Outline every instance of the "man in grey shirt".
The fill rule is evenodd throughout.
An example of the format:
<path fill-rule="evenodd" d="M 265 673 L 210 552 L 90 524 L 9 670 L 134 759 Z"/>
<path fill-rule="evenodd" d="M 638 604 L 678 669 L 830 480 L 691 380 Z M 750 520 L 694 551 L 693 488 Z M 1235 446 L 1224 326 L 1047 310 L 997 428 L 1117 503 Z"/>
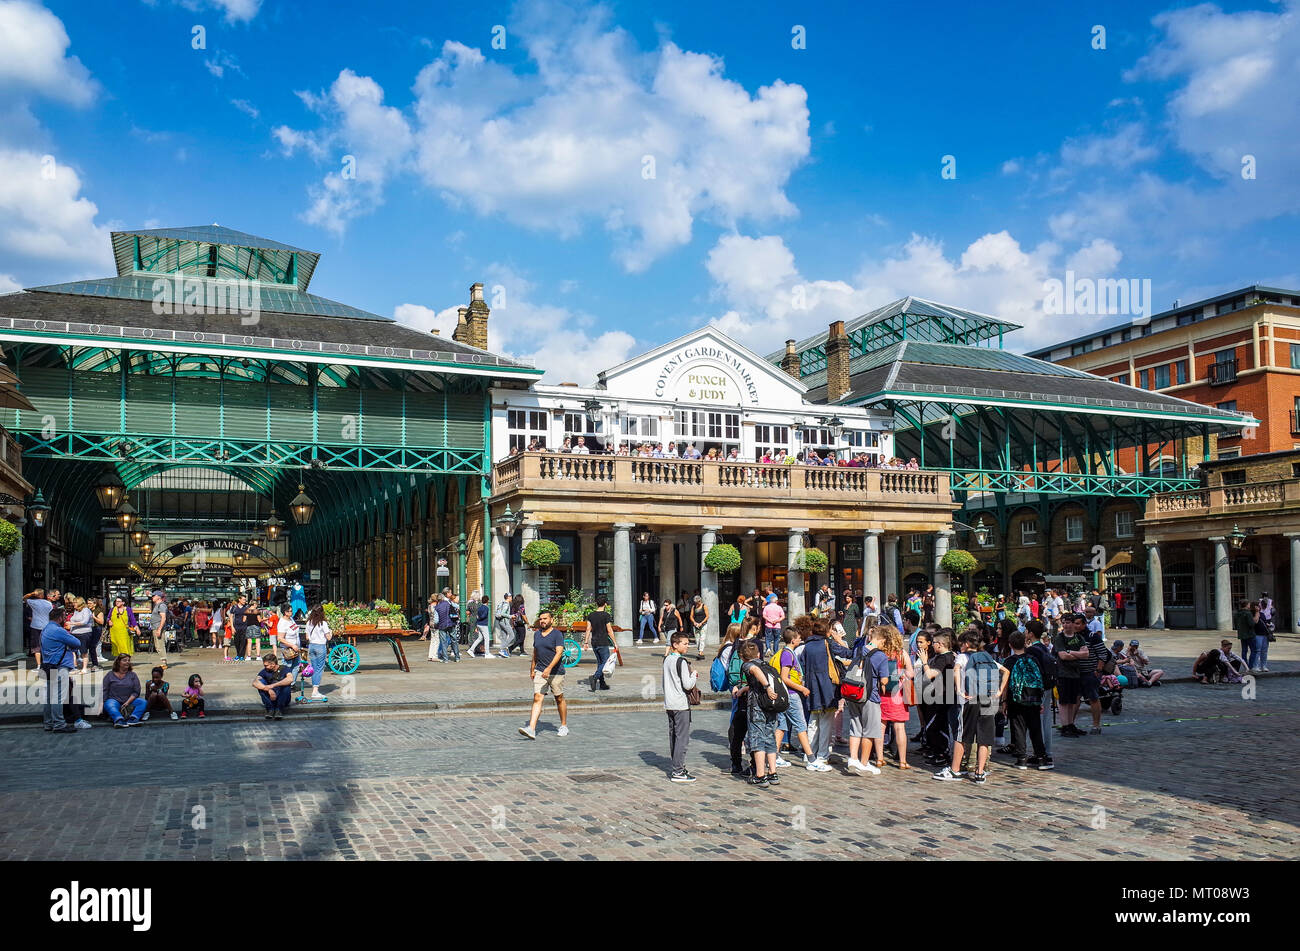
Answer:
<path fill-rule="evenodd" d="M 152 604 L 150 618 L 151 631 L 154 645 L 154 650 L 164 656 L 163 665 L 166 666 L 165 657 L 166 647 L 164 633 L 168 614 L 167 605 L 163 594 L 159 591 L 155 591 L 152 596 Z"/>

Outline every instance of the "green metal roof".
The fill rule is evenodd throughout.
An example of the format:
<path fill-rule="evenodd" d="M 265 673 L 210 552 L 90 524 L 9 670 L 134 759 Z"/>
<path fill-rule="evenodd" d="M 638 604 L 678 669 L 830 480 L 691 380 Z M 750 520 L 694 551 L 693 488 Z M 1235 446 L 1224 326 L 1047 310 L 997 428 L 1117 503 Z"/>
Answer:
<path fill-rule="evenodd" d="M 312 294 L 282 286 L 257 285 L 259 311 L 372 320 L 393 323 L 392 319 Z M 156 280 L 167 280 L 170 275 L 162 272 L 155 277 L 136 274 L 28 288 L 33 291 L 128 300 L 153 301 L 155 297 L 154 284 Z M 220 278 L 209 279 L 185 275 L 184 281 L 201 281 L 212 280 L 216 283 L 230 283 Z"/>
<path fill-rule="evenodd" d="M 879 368 L 897 361 L 901 362 L 972 369 L 1028 373 L 1096 380 L 1094 375 L 1057 364 L 1051 363 L 1004 350 L 985 347 L 908 340 L 895 343 L 850 360 L 850 375 Z M 803 378 L 803 382 L 811 388 L 826 385 L 826 373 L 824 369 Z"/>
<path fill-rule="evenodd" d="M 231 279 L 239 278 L 296 285 L 300 291 L 306 291 L 321 254 L 218 225 L 196 227 L 112 232 L 111 237 L 115 261 L 119 275 L 128 275 L 141 270 L 157 273 L 183 273 L 199 277 L 211 270 L 210 276 Z"/>

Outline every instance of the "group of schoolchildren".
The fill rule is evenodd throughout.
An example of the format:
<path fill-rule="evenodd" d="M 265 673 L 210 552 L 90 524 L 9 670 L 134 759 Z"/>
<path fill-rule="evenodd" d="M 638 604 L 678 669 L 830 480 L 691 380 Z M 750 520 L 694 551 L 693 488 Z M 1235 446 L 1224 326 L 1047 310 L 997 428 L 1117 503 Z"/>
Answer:
<path fill-rule="evenodd" d="M 804 754 L 803 766 L 811 772 L 830 772 L 832 756 L 840 756 L 849 775 L 880 775 L 887 765 L 909 771 L 907 731 L 913 707 L 919 712 L 919 730 L 912 738 L 936 780 L 986 783 L 990 757 L 1003 724 L 1010 726 L 1010 741 L 997 751 L 1013 756 L 1015 769 L 1053 770 L 1051 750 L 1053 692 L 1063 671 L 1043 622 L 1034 619 L 1021 631 L 1013 622 L 996 629 L 975 623 L 960 635 L 931 623 L 921 629 L 917 612 L 906 611 L 901 628 L 869 616 L 853 641 L 835 617 L 798 616 L 781 632 L 779 646 L 766 651 L 765 624 L 761 614 L 729 627 L 709 673 L 710 688 L 732 694 L 730 734 L 731 772 L 760 788 L 780 785 L 779 770 L 793 765 L 782 757 L 786 744 Z M 696 676 L 684 658 L 690 642 L 674 636 L 664 664 L 665 707 L 670 721 L 671 781 L 694 782 L 684 765 L 691 707 L 698 699 Z M 832 753 L 832 744 L 847 746 L 847 756 Z"/>

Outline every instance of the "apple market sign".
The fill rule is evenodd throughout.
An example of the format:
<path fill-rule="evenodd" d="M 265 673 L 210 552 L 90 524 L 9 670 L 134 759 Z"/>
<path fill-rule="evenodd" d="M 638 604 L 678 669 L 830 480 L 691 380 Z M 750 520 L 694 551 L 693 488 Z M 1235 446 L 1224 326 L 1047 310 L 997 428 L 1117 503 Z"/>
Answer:
<path fill-rule="evenodd" d="M 676 376 L 673 398 L 693 402 L 740 403 L 742 392 L 754 406 L 760 403 L 759 395 L 753 372 L 747 363 L 723 348 L 707 344 L 685 346 L 669 358 L 661 367 L 656 381 L 655 396 L 661 398 L 665 396 L 670 381 Z"/>

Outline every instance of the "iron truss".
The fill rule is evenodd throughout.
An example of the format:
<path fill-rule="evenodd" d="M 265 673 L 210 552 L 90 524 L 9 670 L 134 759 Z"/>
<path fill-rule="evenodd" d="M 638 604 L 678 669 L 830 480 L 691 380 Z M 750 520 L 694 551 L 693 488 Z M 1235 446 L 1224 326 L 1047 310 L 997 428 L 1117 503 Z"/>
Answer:
<path fill-rule="evenodd" d="M 1199 487 L 1199 478 L 1120 474 L 1086 474 L 1066 472 L 1028 472 L 1021 470 L 1001 470 L 959 471 L 930 466 L 951 473 L 951 487 L 953 491 L 1008 493 L 1035 493 L 1055 495 L 1089 495 L 1119 497 L 1144 498 L 1156 493 L 1184 490 Z"/>

